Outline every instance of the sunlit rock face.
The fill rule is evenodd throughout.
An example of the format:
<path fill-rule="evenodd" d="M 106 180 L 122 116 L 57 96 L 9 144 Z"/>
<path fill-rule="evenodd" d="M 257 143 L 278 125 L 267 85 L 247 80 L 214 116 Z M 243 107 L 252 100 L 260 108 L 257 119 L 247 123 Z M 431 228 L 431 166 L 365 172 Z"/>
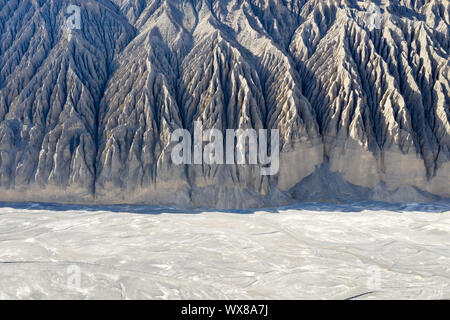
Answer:
<path fill-rule="evenodd" d="M 114 203 L 146 203 L 228 208 L 271 206 L 306 200 L 340 201 L 358 199 L 397 201 L 420 201 L 450 196 L 450 3 L 445 0 L 374 1 L 274 0 L 195 0 L 191 1 L 169 0 L 0 0 L 0 201 L 17 200 Z M 204 129 L 279 129 L 281 147 L 280 172 L 273 176 L 263 176 L 255 165 L 174 165 L 171 160 L 171 132 L 182 127 L 193 132 L 194 121 L 202 121 Z M 71 4 L 81 7 L 81 30 L 72 30 L 66 26 L 66 10 Z M 372 2 L 379 4 L 380 11 L 373 20 Z"/>

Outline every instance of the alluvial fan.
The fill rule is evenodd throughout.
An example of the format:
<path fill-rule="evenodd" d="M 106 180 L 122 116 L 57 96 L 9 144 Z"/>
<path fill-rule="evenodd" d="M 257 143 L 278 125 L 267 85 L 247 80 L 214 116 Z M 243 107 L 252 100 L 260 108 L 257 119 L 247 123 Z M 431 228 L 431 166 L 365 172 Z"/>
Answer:
<path fill-rule="evenodd" d="M 423 201 L 450 196 L 450 3 L 446 0 L 394 0 L 372 1 L 328 0 L 69 0 L 0 0 L 0 201 L 35 200 L 96 203 L 129 202 L 171 204 L 182 206 L 227 207 L 235 208 L 278 205 L 295 201 L 348 200 Z M 194 132 L 194 121 L 201 121 L 204 129 L 280 129 L 281 150 L 279 174 L 262 177 L 258 165 L 175 165 L 171 160 L 171 133 L 181 128 Z M 81 7 L 81 29 L 68 29 L 66 10 L 71 4 Z"/>

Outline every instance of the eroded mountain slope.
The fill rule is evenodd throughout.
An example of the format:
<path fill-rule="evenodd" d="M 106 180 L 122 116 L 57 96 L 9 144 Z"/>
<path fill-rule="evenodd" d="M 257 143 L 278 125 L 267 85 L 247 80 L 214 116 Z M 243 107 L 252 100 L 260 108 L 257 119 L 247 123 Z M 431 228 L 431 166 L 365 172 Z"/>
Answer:
<path fill-rule="evenodd" d="M 447 0 L 413 1 L 287 0 L 195 0 L 189 1 L 159 0 L 31 1 L 0 0 L 0 183 L 2 200 L 20 199 L 89 202 L 139 202 L 218 207 L 243 207 L 272 205 L 311 198 L 310 194 L 320 194 L 320 200 L 342 200 L 342 194 L 349 194 L 349 199 L 364 198 L 409 201 L 450 196 L 450 113 L 450 6 Z M 192 132 L 194 121 L 202 121 L 204 129 L 280 129 L 281 150 L 281 170 L 275 177 L 260 176 L 258 165 L 174 165 L 171 161 L 171 132 L 182 127 Z M 82 7 L 82 30 L 69 30 L 65 25 L 64 11 L 71 3 Z M 347 187 L 335 194 L 332 187 L 308 183 L 317 179 Z M 380 13 L 374 26 L 369 5 L 379 3 Z"/>

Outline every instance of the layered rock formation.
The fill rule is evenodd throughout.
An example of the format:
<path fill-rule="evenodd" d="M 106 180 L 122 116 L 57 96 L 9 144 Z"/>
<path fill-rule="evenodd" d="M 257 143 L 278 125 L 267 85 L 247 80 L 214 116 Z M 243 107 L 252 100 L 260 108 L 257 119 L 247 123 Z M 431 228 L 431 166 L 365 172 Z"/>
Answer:
<path fill-rule="evenodd" d="M 450 3 L 444 0 L 353 1 L 349 0 L 72 0 L 0 0 L 0 201 L 53 201 L 95 203 L 143 203 L 232 208 L 280 205 L 296 201 L 371 199 L 393 201 L 418 201 L 450 196 Z M 256 165 L 174 165 L 171 160 L 171 133 L 180 127 L 193 131 L 194 121 L 202 121 L 204 128 L 231 129 L 279 129 L 281 140 L 280 172 L 275 176 L 261 176 Z M 65 10 L 70 4 L 81 7 L 81 30 L 67 29 Z M 379 4 L 378 26 L 371 25 L 369 5 Z"/>

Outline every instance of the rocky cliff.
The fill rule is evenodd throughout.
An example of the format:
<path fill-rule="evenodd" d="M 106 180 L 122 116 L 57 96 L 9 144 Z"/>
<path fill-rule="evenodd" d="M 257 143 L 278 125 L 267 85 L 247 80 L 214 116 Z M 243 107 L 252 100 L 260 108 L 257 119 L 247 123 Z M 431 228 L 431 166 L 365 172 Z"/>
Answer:
<path fill-rule="evenodd" d="M 389 0 L 382 1 L 323 0 L 0 0 L 0 201 L 52 201 L 86 203 L 141 203 L 228 208 L 274 206 L 297 201 L 337 201 L 370 199 L 392 201 L 424 201 L 450 196 L 450 2 L 446 0 Z M 171 160 L 171 133 L 180 127 L 192 131 L 194 121 L 202 121 L 204 128 L 231 129 L 279 129 L 281 141 L 280 173 L 274 176 L 261 176 L 256 165 L 174 165 Z M 74 4 L 81 8 L 81 26 L 80 30 L 68 28 L 66 8 Z M 372 12 L 373 4 L 378 5 L 379 13 Z"/>

